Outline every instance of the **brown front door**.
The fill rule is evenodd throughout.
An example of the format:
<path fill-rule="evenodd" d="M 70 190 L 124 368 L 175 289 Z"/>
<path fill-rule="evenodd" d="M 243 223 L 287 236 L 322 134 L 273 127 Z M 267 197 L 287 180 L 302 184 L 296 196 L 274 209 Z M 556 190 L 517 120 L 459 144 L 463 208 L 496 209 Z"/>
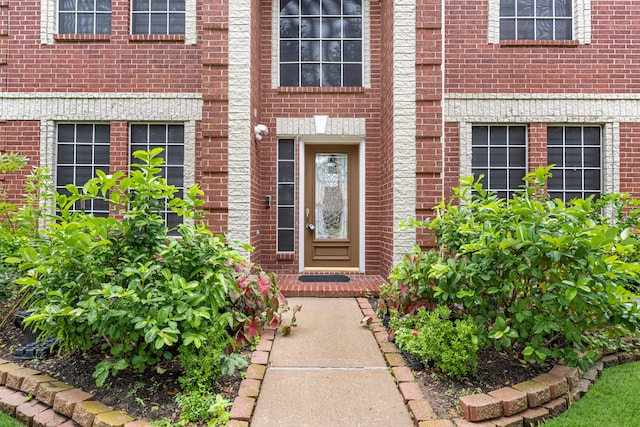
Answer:
<path fill-rule="evenodd" d="M 310 270 L 353 270 L 359 268 L 359 181 L 358 145 L 307 145 L 305 149 L 305 163 L 304 254 L 304 268 Z"/>

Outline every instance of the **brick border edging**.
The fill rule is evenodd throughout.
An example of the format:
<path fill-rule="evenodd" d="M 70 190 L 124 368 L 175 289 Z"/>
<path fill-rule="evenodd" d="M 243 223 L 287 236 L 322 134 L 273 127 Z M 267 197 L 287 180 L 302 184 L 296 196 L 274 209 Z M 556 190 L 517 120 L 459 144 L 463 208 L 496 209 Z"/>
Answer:
<path fill-rule="evenodd" d="M 41 372 L 0 358 L 0 410 L 27 425 L 35 427 L 53 426 L 62 427 L 72 427 L 80 425 L 82 427 L 153 427 L 146 419 L 136 420 L 125 413 L 94 400 L 92 395 L 55 379 Z"/>
<path fill-rule="evenodd" d="M 585 372 L 563 365 L 556 365 L 546 374 L 539 375 L 528 381 L 489 392 L 460 397 L 459 399 L 465 418 L 447 419 L 438 419 L 430 404 L 425 398 L 404 358 L 393 343 L 389 342 L 387 330 L 381 323 L 367 298 L 356 298 L 364 317 L 371 316 L 370 327 L 396 382 L 399 390 L 413 418 L 415 425 L 419 427 L 508 427 L 536 426 L 540 422 L 560 415 L 585 394 L 600 376 L 604 369 L 624 363 L 640 360 L 640 349 L 633 353 L 621 352 L 604 356 L 589 370 Z"/>

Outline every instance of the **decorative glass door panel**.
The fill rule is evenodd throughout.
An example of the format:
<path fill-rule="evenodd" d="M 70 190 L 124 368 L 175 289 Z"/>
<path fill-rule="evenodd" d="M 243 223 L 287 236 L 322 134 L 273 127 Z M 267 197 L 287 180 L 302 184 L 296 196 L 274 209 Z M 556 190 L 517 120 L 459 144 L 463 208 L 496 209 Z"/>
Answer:
<path fill-rule="evenodd" d="M 308 145 L 305 149 L 305 170 L 304 185 L 305 191 L 304 228 L 304 270 L 351 270 L 359 268 L 359 198 L 358 145 Z"/>
<path fill-rule="evenodd" d="M 347 219 L 348 215 L 348 181 L 348 157 L 346 153 L 317 153 L 315 157 L 316 180 L 315 184 L 316 192 L 315 199 L 316 203 L 315 210 L 316 225 L 315 234 L 315 239 L 343 239 L 348 237 Z"/>

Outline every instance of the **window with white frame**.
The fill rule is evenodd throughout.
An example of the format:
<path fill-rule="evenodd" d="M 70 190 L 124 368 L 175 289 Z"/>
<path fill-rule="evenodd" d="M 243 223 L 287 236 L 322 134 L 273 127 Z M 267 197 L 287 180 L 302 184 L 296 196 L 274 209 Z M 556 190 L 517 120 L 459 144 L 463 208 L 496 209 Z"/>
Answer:
<path fill-rule="evenodd" d="M 500 40 L 571 40 L 573 36 L 572 31 L 573 17 L 572 0 L 500 0 Z"/>
<path fill-rule="evenodd" d="M 295 144 L 293 139 L 278 139 L 277 154 L 278 167 L 277 172 L 277 252 L 293 252 L 295 245 Z"/>
<path fill-rule="evenodd" d="M 482 176 L 481 181 L 485 189 L 497 193 L 500 198 L 509 199 L 513 194 L 523 183 L 522 179 L 526 175 L 527 167 L 527 127 L 519 125 L 506 126 L 500 125 L 474 125 L 472 129 L 472 172 L 477 179 Z"/>
<path fill-rule="evenodd" d="M 68 183 L 81 187 L 90 179 L 96 176 L 96 171 L 101 170 L 108 175 L 110 164 L 110 124 L 81 123 L 61 123 L 56 126 L 56 148 L 55 189 L 59 194 L 69 194 L 65 187 Z M 93 201 L 78 201 L 73 209 L 104 217 L 109 216 L 109 206 L 107 202 L 95 200 Z"/>
<path fill-rule="evenodd" d="M 279 0 L 279 64 L 280 86 L 305 87 L 359 87 L 363 85 L 363 15 L 362 0 Z"/>
<path fill-rule="evenodd" d="M 163 152 L 158 156 L 164 160 L 164 164 L 158 167 L 162 170 L 159 175 L 166 179 L 167 183 L 174 186 L 177 191 L 175 195 L 183 198 L 185 185 L 184 181 L 185 139 L 184 125 L 180 124 L 130 124 L 130 164 L 140 163 L 133 157 L 133 153 L 140 150 L 150 151 L 156 148 L 163 148 Z M 166 205 L 161 212 L 167 227 L 172 229 L 182 222 L 182 218 L 175 213 Z"/>
<path fill-rule="evenodd" d="M 185 34 L 186 0 L 132 0 L 131 15 L 131 28 L 132 34 Z"/>
<path fill-rule="evenodd" d="M 547 181 L 548 190 L 550 197 L 559 198 L 566 202 L 575 198 L 586 198 L 592 195 L 599 195 L 602 190 L 602 128 L 598 126 L 548 126 L 547 131 L 547 163 L 555 165 L 551 172 L 553 176 Z"/>
<path fill-rule="evenodd" d="M 111 0 L 59 0 L 58 5 L 58 34 L 111 34 Z"/>

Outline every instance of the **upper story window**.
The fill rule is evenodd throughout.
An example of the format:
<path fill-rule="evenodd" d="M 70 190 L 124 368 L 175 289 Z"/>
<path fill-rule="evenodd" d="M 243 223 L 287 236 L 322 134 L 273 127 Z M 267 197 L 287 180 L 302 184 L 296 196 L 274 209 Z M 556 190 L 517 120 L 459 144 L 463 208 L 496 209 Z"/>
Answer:
<path fill-rule="evenodd" d="M 500 0 L 500 40 L 571 40 L 573 36 L 572 31 L 573 21 L 572 0 Z"/>
<path fill-rule="evenodd" d="M 186 0 L 133 0 L 131 13 L 132 15 L 131 23 L 132 27 L 132 34 L 185 34 Z"/>
<path fill-rule="evenodd" d="M 494 125 L 490 126 L 472 126 L 472 172 L 477 179 L 482 175 L 482 182 L 484 189 L 497 193 L 500 198 L 506 199 L 511 197 L 516 190 L 523 184 L 522 180 L 527 171 L 527 143 L 526 138 L 527 130 L 526 126 L 517 125 L 511 126 Z"/>
<path fill-rule="evenodd" d="M 58 34 L 111 34 L 111 0 L 59 0 L 58 7 Z"/>
<path fill-rule="evenodd" d="M 548 182 L 548 192 L 552 197 L 561 199 L 566 202 L 576 198 L 584 198 L 602 193 L 602 128 L 598 126 L 548 126 L 547 131 L 547 163 L 556 165 L 551 171 L 552 175 Z"/>
<path fill-rule="evenodd" d="M 362 0 L 279 0 L 279 42 L 280 86 L 307 87 L 359 87 L 363 85 L 363 23 Z"/>

